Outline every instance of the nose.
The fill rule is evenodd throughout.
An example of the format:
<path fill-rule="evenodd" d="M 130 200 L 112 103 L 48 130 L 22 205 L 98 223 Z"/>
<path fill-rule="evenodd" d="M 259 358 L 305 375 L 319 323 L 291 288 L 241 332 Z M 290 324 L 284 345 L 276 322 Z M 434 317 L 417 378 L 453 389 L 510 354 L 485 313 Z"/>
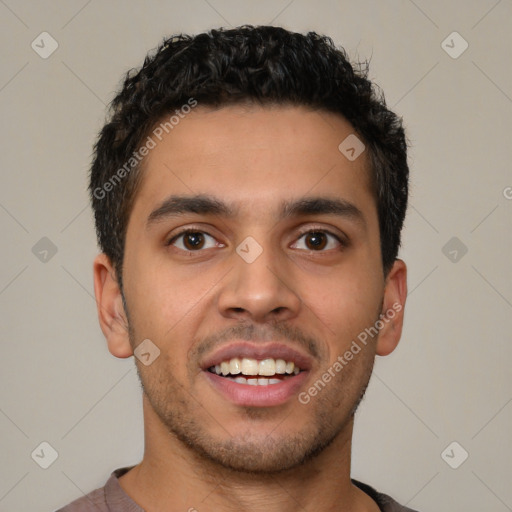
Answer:
<path fill-rule="evenodd" d="M 218 307 L 221 314 L 227 318 L 257 322 L 281 321 L 290 320 L 299 314 L 302 302 L 298 294 L 294 289 L 292 262 L 278 250 L 273 250 L 269 247 L 262 248 L 263 250 L 255 260 L 244 257 L 243 252 L 233 254 L 233 263 L 234 267 L 227 275 L 222 288 L 218 297 Z"/>

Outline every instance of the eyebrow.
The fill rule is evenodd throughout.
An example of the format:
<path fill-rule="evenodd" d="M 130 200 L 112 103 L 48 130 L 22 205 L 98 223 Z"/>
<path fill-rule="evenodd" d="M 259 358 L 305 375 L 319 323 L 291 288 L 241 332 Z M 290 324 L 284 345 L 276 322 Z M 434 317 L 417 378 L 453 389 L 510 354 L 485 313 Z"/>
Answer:
<path fill-rule="evenodd" d="M 186 214 L 211 215 L 234 219 L 240 209 L 213 196 L 200 194 L 192 196 L 185 196 L 173 195 L 164 200 L 148 217 L 146 224 L 148 228 L 152 225 L 170 217 L 175 217 Z M 350 219 L 366 227 L 365 218 L 361 210 L 353 204 L 343 199 L 318 196 L 300 198 L 296 200 L 284 201 L 281 206 L 278 218 L 284 219 L 296 216 L 315 215 L 334 215 Z"/>

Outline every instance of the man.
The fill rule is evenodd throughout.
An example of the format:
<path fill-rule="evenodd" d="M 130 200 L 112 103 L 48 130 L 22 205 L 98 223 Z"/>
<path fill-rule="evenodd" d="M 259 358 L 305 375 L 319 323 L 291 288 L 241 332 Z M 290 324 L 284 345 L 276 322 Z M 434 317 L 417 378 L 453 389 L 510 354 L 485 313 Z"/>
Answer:
<path fill-rule="evenodd" d="M 409 511 L 389 497 L 350 477 L 351 442 L 354 414 L 367 387 L 376 355 L 387 355 L 395 349 L 401 334 L 407 289 L 405 263 L 397 258 L 408 193 L 408 172 L 405 135 L 399 118 L 387 109 L 362 70 L 356 71 L 330 39 L 313 33 L 301 35 L 276 27 L 245 27 L 167 39 L 139 70 L 128 74 L 96 144 L 90 187 L 101 253 L 94 262 L 94 278 L 99 320 L 111 353 L 120 359 L 134 355 L 143 390 L 145 449 L 141 464 L 115 470 L 106 485 L 60 510 L 64 511 L 318 511 Z"/>

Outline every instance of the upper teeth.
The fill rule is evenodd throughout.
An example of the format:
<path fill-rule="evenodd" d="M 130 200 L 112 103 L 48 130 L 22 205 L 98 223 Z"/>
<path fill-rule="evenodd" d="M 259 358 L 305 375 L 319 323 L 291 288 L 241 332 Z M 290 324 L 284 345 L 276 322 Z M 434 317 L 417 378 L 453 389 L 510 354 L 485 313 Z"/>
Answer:
<path fill-rule="evenodd" d="M 260 375 L 263 376 L 272 376 L 276 374 L 293 374 L 297 375 L 300 371 L 300 368 L 295 366 L 294 362 L 281 359 L 276 359 L 268 358 L 260 361 L 250 358 L 238 358 L 236 357 L 229 360 L 223 361 L 211 368 L 218 375 L 236 375 L 240 374 L 250 376 Z"/>

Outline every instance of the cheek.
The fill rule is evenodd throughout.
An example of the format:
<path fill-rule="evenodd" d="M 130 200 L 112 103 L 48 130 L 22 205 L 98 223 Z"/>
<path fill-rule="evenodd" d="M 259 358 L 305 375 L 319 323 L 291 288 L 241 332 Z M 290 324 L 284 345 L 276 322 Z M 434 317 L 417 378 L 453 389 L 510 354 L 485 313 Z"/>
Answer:
<path fill-rule="evenodd" d="M 324 339 L 324 343 L 327 350 L 325 365 L 330 366 L 341 357 L 344 367 L 342 373 L 343 377 L 336 372 L 341 378 L 334 379 L 338 382 L 353 372 L 363 371 L 370 365 L 375 353 L 375 339 L 366 335 L 367 345 L 359 343 L 361 332 L 365 336 L 365 330 L 374 325 L 380 311 L 381 295 L 380 290 L 373 282 L 353 277 L 347 276 L 343 279 L 331 279 L 327 281 L 321 291 L 311 292 L 305 301 L 311 308 L 314 320 L 321 335 Z"/>
<path fill-rule="evenodd" d="M 307 289 L 307 297 L 305 301 L 336 335 L 346 332 L 352 332 L 356 329 L 365 326 L 369 322 L 373 323 L 376 319 L 380 309 L 380 303 L 382 299 L 382 286 L 367 276 L 359 275 L 355 272 L 344 272 L 337 275 L 332 275 L 311 282 Z"/>
<path fill-rule="evenodd" d="M 171 269 L 168 263 L 153 260 L 151 265 L 140 264 L 129 267 L 130 279 L 126 283 L 126 296 L 130 317 L 130 324 L 135 338 L 132 342 L 136 345 L 146 338 L 150 339 L 160 350 L 159 367 L 173 368 L 173 374 L 182 379 L 193 370 L 185 366 L 189 359 L 188 352 L 195 338 L 198 328 L 204 321 L 205 309 L 210 311 L 212 307 L 212 297 L 221 272 L 210 273 L 183 269 Z"/>
<path fill-rule="evenodd" d="M 147 257 L 143 254 L 135 261 L 126 264 L 126 294 L 130 299 L 132 318 L 139 328 L 143 328 L 162 333 L 167 332 L 180 322 L 194 306 L 206 291 L 207 287 L 197 275 L 188 275 L 180 269 L 173 271 L 165 261 Z"/>

